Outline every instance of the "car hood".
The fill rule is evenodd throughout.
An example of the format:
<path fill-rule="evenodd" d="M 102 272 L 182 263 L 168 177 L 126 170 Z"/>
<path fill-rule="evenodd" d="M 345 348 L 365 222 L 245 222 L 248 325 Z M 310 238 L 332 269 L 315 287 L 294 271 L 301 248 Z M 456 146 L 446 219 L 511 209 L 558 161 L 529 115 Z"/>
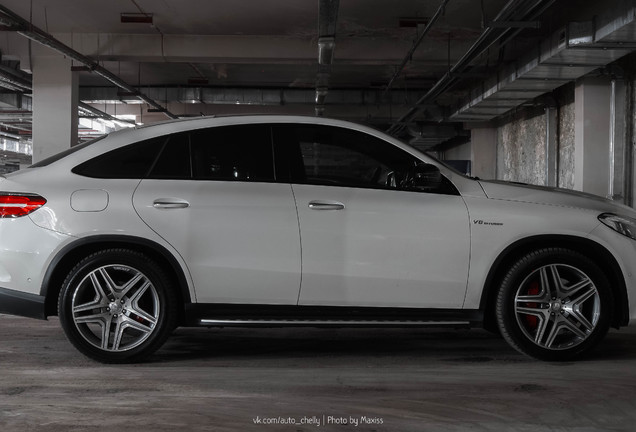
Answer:
<path fill-rule="evenodd" d="M 499 181 L 486 181 L 480 180 L 479 182 L 488 198 L 496 199 L 541 204 L 595 210 L 601 212 L 613 212 L 634 214 L 634 210 L 628 207 L 608 199 L 591 194 L 577 191 L 552 187 L 537 186 L 518 183 Z"/>

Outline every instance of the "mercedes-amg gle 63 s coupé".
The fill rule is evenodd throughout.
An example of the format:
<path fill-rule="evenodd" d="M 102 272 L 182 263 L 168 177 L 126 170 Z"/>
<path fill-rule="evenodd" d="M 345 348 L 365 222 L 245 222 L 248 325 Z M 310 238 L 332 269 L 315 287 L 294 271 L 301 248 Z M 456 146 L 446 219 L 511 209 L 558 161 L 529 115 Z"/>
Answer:
<path fill-rule="evenodd" d="M 282 116 L 242 116 L 182 120 L 117 132 L 71 149 L 0 179 L 0 312 L 43 319 L 57 314 L 68 339 L 82 353 L 101 362 L 127 362 L 143 360 L 161 346 L 176 326 L 441 326 L 480 326 L 499 331 L 512 348 L 542 360 L 569 360 L 589 352 L 611 328 L 625 326 L 636 319 L 636 212 L 627 207 L 582 193 L 474 179 L 460 175 L 438 161 L 374 129 L 346 122 L 321 118 Z"/>

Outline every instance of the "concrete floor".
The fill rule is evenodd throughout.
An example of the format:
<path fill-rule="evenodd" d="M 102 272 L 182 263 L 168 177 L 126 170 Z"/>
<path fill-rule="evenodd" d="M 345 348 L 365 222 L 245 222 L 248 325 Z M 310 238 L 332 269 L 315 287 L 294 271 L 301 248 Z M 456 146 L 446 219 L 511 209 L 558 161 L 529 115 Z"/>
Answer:
<path fill-rule="evenodd" d="M 66 340 L 56 319 L 47 322 L 0 315 L 0 431 L 246 431 L 335 431 L 356 430 L 379 431 L 634 431 L 636 426 L 636 329 L 611 332 L 591 359 L 574 363 L 552 364 L 531 360 L 511 350 L 502 340 L 483 331 L 380 329 L 179 329 L 159 352 L 147 363 L 135 365 L 105 366 L 82 357 Z M 273 418 L 282 420 L 280 424 L 265 425 L 257 422 Z M 281 424 L 295 420 L 296 424 Z"/>

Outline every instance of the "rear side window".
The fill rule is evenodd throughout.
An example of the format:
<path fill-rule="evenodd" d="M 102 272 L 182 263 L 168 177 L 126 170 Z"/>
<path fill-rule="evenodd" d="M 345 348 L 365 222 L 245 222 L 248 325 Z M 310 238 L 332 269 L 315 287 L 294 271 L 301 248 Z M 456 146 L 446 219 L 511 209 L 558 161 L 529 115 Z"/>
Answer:
<path fill-rule="evenodd" d="M 237 125 L 197 130 L 190 133 L 190 141 L 192 157 L 193 178 L 200 180 L 249 181 L 256 181 L 265 182 L 274 181 L 274 167 L 272 146 L 269 125 Z"/>
<path fill-rule="evenodd" d="M 76 174 L 88 177 L 113 179 L 117 178 L 126 179 L 140 179 L 145 177 L 153 164 L 167 137 L 160 137 L 139 142 L 123 147 L 116 149 L 87 161 L 75 167 L 72 171 Z"/>
<path fill-rule="evenodd" d="M 101 140 L 108 135 L 104 135 L 94 139 L 74 146 L 68 149 L 49 157 L 29 166 L 29 168 L 34 168 L 47 166 L 61 159 Z"/>
<path fill-rule="evenodd" d="M 191 170 L 191 163 L 189 137 L 187 132 L 173 134 L 167 137 L 167 141 L 164 146 L 148 177 L 152 179 L 191 179 L 192 175 Z"/>

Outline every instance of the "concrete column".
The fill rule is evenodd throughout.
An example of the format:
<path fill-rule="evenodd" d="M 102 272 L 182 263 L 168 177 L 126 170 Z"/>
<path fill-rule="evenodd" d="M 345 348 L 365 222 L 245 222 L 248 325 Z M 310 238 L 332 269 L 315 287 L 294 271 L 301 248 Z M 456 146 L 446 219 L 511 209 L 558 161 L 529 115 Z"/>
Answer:
<path fill-rule="evenodd" d="M 34 56 L 32 64 L 33 74 L 33 159 L 34 163 L 69 148 L 78 142 L 78 72 L 71 72 L 71 61 L 62 56 L 48 52 L 44 55 Z"/>
<path fill-rule="evenodd" d="M 609 194 L 616 201 L 623 203 L 627 203 L 626 197 L 630 196 L 631 185 L 627 180 L 627 172 L 631 170 L 631 159 L 628 154 L 629 146 L 626 145 L 626 141 L 627 133 L 626 124 L 629 119 L 626 115 L 627 109 L 627 87 L 623 80 L 616 78 L 611 81 L 610 132 L 610 160 L 611 174 L 609 184 L 610 189 Z"/>
<path fill-rule="evenodd" d="M 545 176 L 545 185 L 552 187 L 558 186 L 558 113 L 556 107 L 546 107 L 545 110 L 546 134 L 545 141 L 545 167 L 546 171 Z"/>
<path fill-rule="evenodd" d="M 471 130 L 471 155 L 472 175 L 484 179 L 495 179 L 497 175 L 497 128 L 476 128 Z"/>
<path fill-rule="evenodd" d="M 589 77 L 578 80 L 575 89 L 575 138 L 574 161 L 574 189 L 605 197 L 610 194 L 610 133 L 614 131 L 610 129 L 611 83 L 608 78 Z"/>

